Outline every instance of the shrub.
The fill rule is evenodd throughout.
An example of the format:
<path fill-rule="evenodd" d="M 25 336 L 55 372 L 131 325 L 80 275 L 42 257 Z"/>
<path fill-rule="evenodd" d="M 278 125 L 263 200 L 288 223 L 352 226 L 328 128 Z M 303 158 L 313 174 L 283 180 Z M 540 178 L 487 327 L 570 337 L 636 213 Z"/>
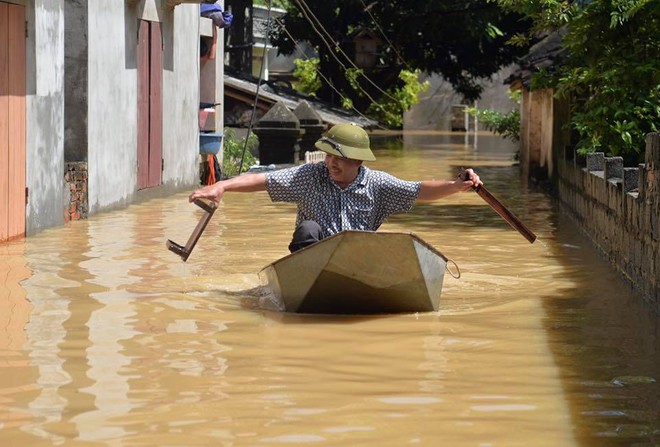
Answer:
<path fill-rule="evenodd" d="M 502 113 L 494 110 L 473 108 L 468 108 L 468 113 L 472 116 L 476 116 L 483 125 L 489 130 L 515 142 L 520 140 L 520 110 L 517 108 L 507 113 Z M 519 104 L 521 99 L 521 91 L 510 91 L 509 94 L 512 100 Z"/>
<path fill-rule="evenodd" d="M 257 163 L 255 156 L 251 153 L 251 149 L 258 147 L 258 137 L 252 132 L 249 137 L 247 147 L 245 143 L 246 138 L 236 138 L 234 129 L 226 128 L 224 135 L 224 144 L 222 165 L 223 177 L 226 178 L 240 174 L 239 169 L 244 172 L 251 166 Z M 241 169 L 241 159 L 243 159 L 243 165 Z"/>

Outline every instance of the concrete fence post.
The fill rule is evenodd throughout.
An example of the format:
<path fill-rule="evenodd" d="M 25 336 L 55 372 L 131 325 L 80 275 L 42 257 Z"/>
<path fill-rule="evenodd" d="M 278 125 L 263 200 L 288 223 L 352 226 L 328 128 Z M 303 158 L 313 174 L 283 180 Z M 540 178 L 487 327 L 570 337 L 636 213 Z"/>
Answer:
<path fill-rule="evenodd" d="M 299 104 L 293 111 L 294 114 L 298 119 L 300 123 L 300 128 L 304 130 L 303 134 L 300 141 L 299 159 L 304 161 L 306 152 L 315 151 L 315 143 L 321 136 L 326 127 L 320 115 L 306 100 L 302 100 Z"/>
<path fill-rule="evenodd" d="M 651 169 L 657 169 L 660 165 L 660 133 L 656 132 L 653 132 L 646 135 L 646 147 L 645 160 L 646 164 L 651 166 Z"/>
<path fill-rule="evenodd" d="M 635 190 L 638 188 L 639 172 L 639 168 L 623 168 L 623 184 L 622 188 L 624 194 Z"/>
<path fill-rule="evenodd" d="M 299 147 L 298 142 L 305 130 L 300 127 L 300 122 L 293 112 L 291 112 L 283 102 L 279 101 L 257 122 L 254 128 L 254 132 L 259 138 L 259 161 L 261 165 L 276 164 L 294 164 L 297 160 Z"/>
<path fill-rule="evenodd" d="M 648 212 L 650 219 L 650 225 L 652 240 L 656 242 L 660 239 L 660 133 L 647 133 L 646 140 L 646 152 L 645 156 L 646 174 L 646 192 L 645 201 L 648 207 Z"/>
<path fill-rule="evenodd" d="M 644 197 L 646 193 L 646 175 L 645 171 L 646 165 L 642 163 L 638 164 L 638 194 L 641 201 Z"/>
<path fill-rule="evenodd" d="M 587 154 L 586 163 L 586 168 L 588 172 L 599 171 L 603 171 L 605 163 L 605 157 L 603 152 L 596 152 Z"/>
<path fill-rule="evenodd" d="M 650 196 L 654 196 L 654 201 L 658 202 L 658 196 L 660 193 L 659 181 L 660 183 L 660 133 L 649 133 L 646 137 L 645 169 L 646 179 L 646 193 Z"/>
<path fill-rule="evenodd" d="M 606 157 L 605 160 L 605 168 L 604 168 L 606 180 L 614 178 L 623 178 L 623 158 L 619 156 L 614 157 Z"/>

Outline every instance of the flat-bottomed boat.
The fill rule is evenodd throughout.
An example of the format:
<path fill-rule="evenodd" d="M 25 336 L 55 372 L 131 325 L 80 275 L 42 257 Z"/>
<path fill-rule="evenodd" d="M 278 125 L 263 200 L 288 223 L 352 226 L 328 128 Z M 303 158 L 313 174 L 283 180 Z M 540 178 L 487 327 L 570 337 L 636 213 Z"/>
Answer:
<path fill-rule="evenodd" d="M 437 311 L 448 258 L 413 233 L 401 232 L 381 232 L 343 231 L 267 265 L 259 274 L 261 279 L 288 312 L 334 314 L 381 314 Z"/>

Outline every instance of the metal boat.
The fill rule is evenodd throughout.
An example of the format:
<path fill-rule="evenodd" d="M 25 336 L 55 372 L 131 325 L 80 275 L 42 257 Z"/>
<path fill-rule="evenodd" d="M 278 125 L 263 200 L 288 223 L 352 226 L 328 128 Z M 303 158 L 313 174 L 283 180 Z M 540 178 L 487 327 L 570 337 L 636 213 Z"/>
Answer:
<path fill-rule="evenodd" d="M 258 275 L 287 312 L 337 314 L 377 314 L 437 311 L 448 258 L 413 233 L 389 232 L 343 231 L 280 259 L 264 267 Z"/>

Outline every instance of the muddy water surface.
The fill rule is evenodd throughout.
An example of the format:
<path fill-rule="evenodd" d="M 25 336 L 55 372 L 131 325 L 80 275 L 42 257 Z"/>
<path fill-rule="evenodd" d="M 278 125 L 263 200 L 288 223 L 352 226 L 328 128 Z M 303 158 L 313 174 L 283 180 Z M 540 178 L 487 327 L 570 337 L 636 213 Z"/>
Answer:
<path fill-rule="evenodd" d="M 408 179 L 453 177 L 460 166 L 475 166 L 490 189 L 540 237 L 532 245 L 500 219 L 475 193 L 460 194 L 392 218 L 381 229 L 413 231 L 458 263 L 463 276 L 458 280 L 446 275 L 440 312 L 381 316 L 306 316 L 281 313 L 256 276 L 261 268 L 285 254 L 296 214 L 290 205 L 272 204 L 265 193 L 226 196 L 187 263 L 165 249 L 168 237 L 183 245 L 202 214 L 182 194 L 103 214 L 0 246 L 0 446 L 99 445 L 261 446 L 306 445 L 349 446 L 365 445 L 534 446 L 650 446 L 660 444 L 660 321 L 561 214 L 550 197 L 522 185 L 508 145 L 498 138 L 480 135 L 478 139 L 438 134 L 409 134 L 404 139 L 375 139 L 378 161 L 369 165 Z"/>

